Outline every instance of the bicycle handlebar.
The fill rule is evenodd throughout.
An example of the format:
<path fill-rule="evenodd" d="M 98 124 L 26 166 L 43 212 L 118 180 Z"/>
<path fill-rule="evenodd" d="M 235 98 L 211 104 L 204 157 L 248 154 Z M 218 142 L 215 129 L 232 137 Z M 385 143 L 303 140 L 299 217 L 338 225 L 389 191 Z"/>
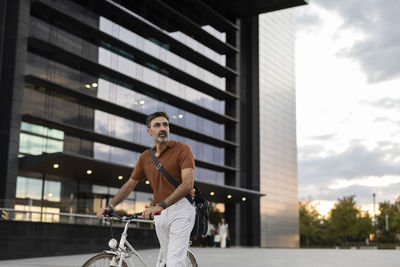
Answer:
<path fill-rule="evenodd" d="M 119 220 L 121 221 L 125 221 L 135 219 L 142 219 L 142 213 L 137 213 L 130 215 L 120 216 L 119 214 L 115 213 L 113 209 L 109 209 L 104 211 L 103 216 L 104 217 L 114 218 Z"/>

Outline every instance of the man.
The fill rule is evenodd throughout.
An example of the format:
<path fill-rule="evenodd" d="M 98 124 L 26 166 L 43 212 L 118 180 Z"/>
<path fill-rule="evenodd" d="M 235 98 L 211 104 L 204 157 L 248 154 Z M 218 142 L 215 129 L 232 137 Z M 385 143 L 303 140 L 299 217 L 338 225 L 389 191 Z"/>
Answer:
<path fill-rule="evenodd" d="M 188 194 L 193 194 L 194 176 L 194 168 L 195 166 L 192 151 L 188 145 L 180 142 L 169 140 L 169 116 L 164 112 L 156 112 L 147 116 L 147 132 L 152 138 L 155 144 L 152 148 L 156 157 L 163 167 L 177 182 L 179 185 L 176 189 L 157 169 L 148 150 L 142 153 L 133 171 L 129 180 L 124 184 L 108 206 L 98 210 L 97 217 L 101 218 L 105 209 L 113 208 L 123 201 L 132 191 L 141 179 L 147 178 L 153 190 L 155 206 L 146 209 L 142 214 L 143 218 L 148 219 L 154 216 L 157 236 L 166 261 L 167 266 L 171 266 L 176 267 L 185 266 L 185 260 L 191 232 L 195 219 L 195 209 L 185 196 Z"/>

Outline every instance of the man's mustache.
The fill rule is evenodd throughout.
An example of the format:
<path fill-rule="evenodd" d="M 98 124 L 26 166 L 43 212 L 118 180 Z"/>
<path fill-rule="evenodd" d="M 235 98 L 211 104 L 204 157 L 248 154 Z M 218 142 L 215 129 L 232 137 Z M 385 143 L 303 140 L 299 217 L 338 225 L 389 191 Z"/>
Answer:
<path fill-rule="evenodd" d="M 166 131 L 161 131 L 158 135 L 158 136 L 163 135 L 165 135 L 166 137 L 167 133 Z"/>

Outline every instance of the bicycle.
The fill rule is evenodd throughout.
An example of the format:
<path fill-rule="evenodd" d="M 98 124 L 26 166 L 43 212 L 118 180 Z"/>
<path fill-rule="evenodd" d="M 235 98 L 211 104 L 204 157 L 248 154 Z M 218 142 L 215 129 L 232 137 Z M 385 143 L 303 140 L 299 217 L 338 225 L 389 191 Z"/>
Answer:
<path fill-rule="evenodd" d="M 113 237 L 108 243 L 111 250 L 106 250 L 99 254 L 92 257 L 83 264 L 82 267 L 100 267 L 104 266 L 111 267 L 109 266 L 122 267 L 132 267 L 141 266 L 150 267 L 143 258 L 133 247 L 127 240 L 127 236 L 128 226 L 131 221 L 142 222 L 149 222 L 149 220 L 143 220 L 141 217 L 141 213 L 125 216 L 120 216 L 112 211 L 108 212 L 110 213 L 103 215 L 103 218 L 112 220 L 115 219 L 125 223 L 124 230 L 121 235 L 119 243 Z M 198 267 L 197 261 L 189 248 L 191 242 L 189 242 L 186 260 L 186 267 Z M 163 267 L 165 266 L 164 262 L 165 260 L 162 254 L 162 250 L 160 249 L 157 260 L 156 267 Z M 152 221 L 153 225 L 154 221 Z"/>

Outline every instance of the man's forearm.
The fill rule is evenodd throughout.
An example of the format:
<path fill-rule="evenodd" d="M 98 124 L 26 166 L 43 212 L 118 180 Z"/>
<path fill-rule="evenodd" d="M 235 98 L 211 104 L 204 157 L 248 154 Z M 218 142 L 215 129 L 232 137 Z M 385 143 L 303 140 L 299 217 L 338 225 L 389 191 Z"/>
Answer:
<path fill-rule="evenodd" d="M 167 205 L 167 206 L 171 206 L 184 197 L 189 193 L 193 187 L 193 186 L 194 185 L 181 183 L 176 189 L 173 193 L 164 200 Z"/>
<path fill-rule="evenodd" d="M 129 179 L 121 188 L 117 193 L 112 200 L 110 204 L 114 207 L 126 199 L 133 190 L 139 181 L 131 179 Z"/>

